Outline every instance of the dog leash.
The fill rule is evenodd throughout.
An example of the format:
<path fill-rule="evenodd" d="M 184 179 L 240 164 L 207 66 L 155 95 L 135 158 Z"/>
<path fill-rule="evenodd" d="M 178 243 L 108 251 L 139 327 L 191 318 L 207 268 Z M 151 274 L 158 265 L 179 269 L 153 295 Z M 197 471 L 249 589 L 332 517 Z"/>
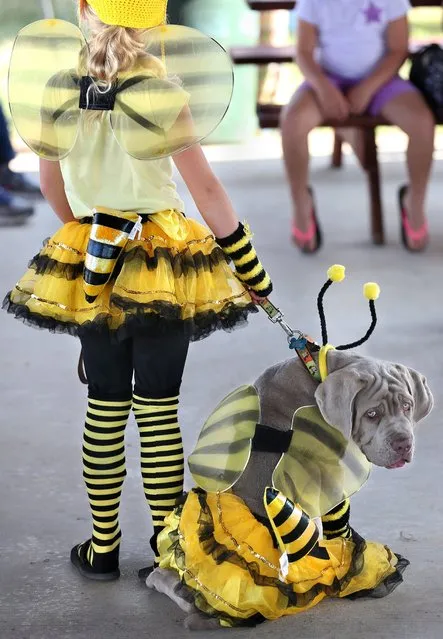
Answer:
<path fill-rule="evenodd" d="M 317 345 L 298 329 L 295 330 L 290 327 L 285 320 L 282 311 L 266 298 L 258 303 L 262 309 L 263 309 L 272 323 L 279 326 L 285 333 L 288 340 L 289 348 L 295 351 L 311 376 L 317 381 L 321 382 L 321 377 L 319 369 L 311 353 L 320 349 Z"/>

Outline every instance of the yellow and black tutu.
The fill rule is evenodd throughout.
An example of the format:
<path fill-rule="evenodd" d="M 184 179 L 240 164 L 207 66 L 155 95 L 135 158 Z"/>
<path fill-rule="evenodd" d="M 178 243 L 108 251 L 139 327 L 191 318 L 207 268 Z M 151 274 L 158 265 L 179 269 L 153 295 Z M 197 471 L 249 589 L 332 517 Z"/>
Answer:
<path fill-rule="evenodd" d="M 254 625 L 260 622 L 298 613 L 311 608 L 326 597 L 351 597 L 366 596 L 381 597 L 390 593 L 402 580 L 402 573 L 409 562 L 382 545 L 358 539 L 352 541 L 342 538 L 320 541 L 312 552 L 292 565 L 285 581 L 280 572 L 280 552 L 274 543 L 269 528 L 256 519 L 241 499 L 232 493 L 210 494 L 198 489 L 189 493 L 184 504 L 178 507 L 166 520 L 167 526 L 161 534 L 158 541 L 161 558 L 160 568 L 176 570 L 197 608 L 209 615 L 218 618 L 222 626 Z"/>
<path fill-rule="evenodd" d="M 257 310 L 249 295 L 229 266 L 227 258 L 207 228 L 175 211 L 164 211 L 143 219 L 143 223 L 137 236 L 124 244 L 107 281 L 93 301 L 87 301 L 85 293 L 85 262 L 90 244 L 92 218 L 67 223 L 45 243 L 42 249 L 31 261 L 26 273 L 6 297 L 3 307 L 27 324 L 57 332 L 80 336 L 87 330 L 110 330 L 120 339 L 141 328 L 159 331 L 172 329 L 185 330 L 193 341 L 204 338 L 216 329 L 229 330 L 246 321 L 248 314 Z"/>

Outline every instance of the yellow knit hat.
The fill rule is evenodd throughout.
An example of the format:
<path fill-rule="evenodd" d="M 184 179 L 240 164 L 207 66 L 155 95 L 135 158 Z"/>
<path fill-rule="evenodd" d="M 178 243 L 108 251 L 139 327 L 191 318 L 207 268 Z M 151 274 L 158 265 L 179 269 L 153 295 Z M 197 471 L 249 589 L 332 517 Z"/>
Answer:
<path fill-rule="evenodd" d="M 86 1 L 95 12 L 101 21 L 106 24 L 134 28 L 150 28 L 158 26 L 166 22 L 166 16 L 168 0 L 81 0 L 80 5 L 84 5 Z"/>

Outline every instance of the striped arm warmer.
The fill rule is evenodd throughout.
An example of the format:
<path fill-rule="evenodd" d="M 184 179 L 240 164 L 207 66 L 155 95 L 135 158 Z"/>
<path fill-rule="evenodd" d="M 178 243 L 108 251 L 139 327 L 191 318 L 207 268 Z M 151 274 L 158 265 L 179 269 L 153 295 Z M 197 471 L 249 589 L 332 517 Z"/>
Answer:
<path fill-rule="evenodd" d="M 271 279 L 263 267 L 250 240 L 251 235 L 247 227 L 240 223 L 237 230 L 227 237 L 223 238 L 216 238 L 217 242 L 228 258 L 233 261 L 238 279 L 259 296 L 264 298 L 270 295 L 273 289 Z"/>

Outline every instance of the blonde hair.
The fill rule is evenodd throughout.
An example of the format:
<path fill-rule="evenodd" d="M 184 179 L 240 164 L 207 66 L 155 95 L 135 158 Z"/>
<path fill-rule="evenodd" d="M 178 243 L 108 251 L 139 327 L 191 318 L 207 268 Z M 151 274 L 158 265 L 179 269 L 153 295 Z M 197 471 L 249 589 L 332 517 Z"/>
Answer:
<path fill-rule="evenodd" d="M 164 66 L 160 60 L 147 52 L 146 47 L 148 38 L 147 33 L 149 29 L 138 29 L 104 24 L 91 7 L 87 4 L 81 12 L 80 18 L 88 28 L 88 46 L 83 55 L 82 66 L 85 73 L 96 81 L 93 86 L 94 90 L 102 93 L 109 90 L 120 74 L 141 67 L 144 73 L 157 77 L 162 77 L 166 75 Z M 88 119 L 93 120 L 99 119 L 104 113 L 91 111 L 87 113 Z"/>

